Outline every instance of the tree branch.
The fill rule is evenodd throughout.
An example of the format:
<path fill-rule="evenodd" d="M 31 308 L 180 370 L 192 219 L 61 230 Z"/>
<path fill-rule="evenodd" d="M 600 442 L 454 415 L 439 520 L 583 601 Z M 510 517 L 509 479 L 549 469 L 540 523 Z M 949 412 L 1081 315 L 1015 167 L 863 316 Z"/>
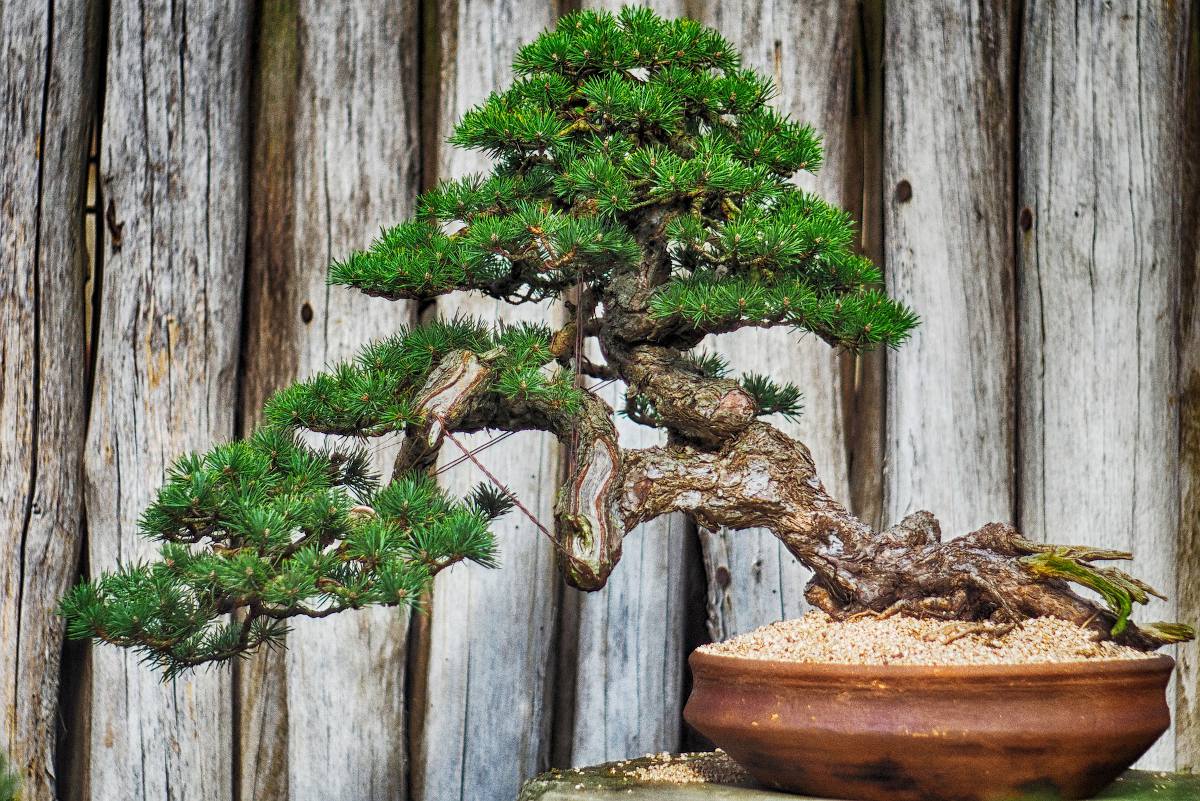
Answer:
<path fill-rule="evenodd" d="M 815 572 L 806 594 L 809 601 L 838 619 L 857 613 L 883 613 L 900 608 L 914 615 L 950 619 L 1014 622 L 1035 616 L 1056 616 L 1111 636 L 1116 616 L 1073 592 L 1065 581 L 1041 577 L 1021 560 L 1030 552 L 1029 544 L 1009 525 L 994 523 L 958 539 L 942 543 L 938 523 L 929 512 L 917 512 L 891 528 L 877 534 L 824 491 L 807 448 L 766 423 L 756 422 L 715 450 L 677 442 L 663 447 L 626 452 L 623 464 L 621 514 L 626 530 L 663 514 L 683 511 L 707 528 L 768 528 L 795 557 Z M 1135 647 L 1152 648 L 1165 642 L 1151 629 L 1140 630 L 1131 625 L 1115 639 Z"/>
<path fill-rule="evenodd" d="M 719 444 L 743 431 L 755 421 L 758 409 L 753 397 L 736 381 L 705 376 L 681 364 L 681 354 L 675 349 L 657 346 L 639 346 L 627 348 L 611 343 L 604 354 L 634 391 L 648 397 L 664 426 L 687 439 L 710 446 Z"/>
<path fill-rule="evenodd" d="M 444 438 L 443 422 L 452 427 L 472 410 L 481 394 L 491 385 L 492 368 L 483 358 L 470 351 L 459 351 L 448 355 L 431 371 L 425 385 L 415 399 L 415 410 L 423 415 L 424 423 L 409 426 L 403 443 L 394 463 L 393 479 L 413 470 L 431 470 L 434 466 Z"/>
<path fill-rule="evenodd" d="M 564 559 L 563 574 L 572 585 L 585 590 L 601 589 L 619 558 L 623 533 L 618 510 L 620 487 L 620 453 L 612 409 L 601 398 L 582 390 L 578 413 L 569 413 L 531 397 L 520 401 L 508 400 L 490 392 L 494 375 L 487 358 L 466 350 L 448 354 L 431 373 L 415 404 L 424 415 L 425 423 L 410 428 L 395 462 L 394 475 L 434 468 L 447 429 L 467 433 L 488 429 L 511 431 L 542 430 L 554 433 L 563 445 L 574 450 L 574 459 L 555 499 L 553 536 Z"/>

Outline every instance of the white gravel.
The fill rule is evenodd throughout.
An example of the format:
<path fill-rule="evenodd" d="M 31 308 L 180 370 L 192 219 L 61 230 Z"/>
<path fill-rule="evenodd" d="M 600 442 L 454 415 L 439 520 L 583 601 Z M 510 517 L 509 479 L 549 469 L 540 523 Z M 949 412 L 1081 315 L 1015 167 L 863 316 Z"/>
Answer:
<path fill-rule="evenodd" d="M 1052 663 L 1149 658 L 1154 655 L 1098 638 L 1095 632 L 1056 618 L 1044 617 L 1027 620 L 1011 630 L 974 631 L 980 625 L 912 618 L 898 614 L 884 619 L 868 616 L 841 622 L 832 621 L 824 612 L 812 611 L 800 618 L 775 623 L 720 643 L 702 646 L 700 652 L 760 659 L 812 663 L 878 665 L 959 665 Z"/>

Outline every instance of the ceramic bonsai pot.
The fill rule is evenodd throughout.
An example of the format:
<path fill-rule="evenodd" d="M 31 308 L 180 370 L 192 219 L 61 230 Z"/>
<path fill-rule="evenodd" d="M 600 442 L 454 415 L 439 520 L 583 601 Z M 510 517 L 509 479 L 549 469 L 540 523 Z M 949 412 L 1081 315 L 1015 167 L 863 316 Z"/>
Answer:
<path fill-rule="evenodd" d="M 866 801 L 1000 801 L 1041 789 L 1068 799 L 1088 798 L 1101 790 L 1145 752 L 1168 727 L 1170 719 L 1164 691 L 1175 662 L 1170 657 L 1052 664 L 960 666 L 856 666 L 771 661 L 694 652 L 689 659 L 695 683 L 684 713 L 686 720 L 769 787 L 825 797 Z"/>

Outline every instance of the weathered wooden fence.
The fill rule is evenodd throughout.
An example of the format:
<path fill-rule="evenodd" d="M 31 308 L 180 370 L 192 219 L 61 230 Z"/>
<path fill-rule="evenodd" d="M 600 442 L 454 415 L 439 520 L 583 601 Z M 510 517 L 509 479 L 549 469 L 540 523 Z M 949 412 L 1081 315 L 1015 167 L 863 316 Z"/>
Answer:
<path fill-rule="evenodd" d="M 763 533 L 696 533 L 682 518 L 657 521 L 632 534 L 609 588 L 586 597 L 560 587 L 551 550 L 519 515 L 501 524 L 502 570 L 456 570 L 438 579 L 427 617 L 368 612 L 296 627 L 287 650 L 164 685 L 125 652 L 65 644 L 53 605 L 73 580 L 147 553 L 135 520 L 174 455 L 251 429 L 266 394 L 408 321 L 461 311 L 510 319 L 514 311 L 477 298 L 455 298 L 428 308 L 372 300 L 323 284 L 328 262 L 407 214 L 420 187 L 485 166 L 480 159 L 442 144 L 454 120 L 509 78 L 513 50 L 569 8 L 549 0 L 276 0 L 229 2 L 8 0 L 0 8 L 0 527 L 0 744 L 23 770 L 30 801 L 325 799 L 510 800 L 522 779 L 549 765 L 591 762 L 681 747 L 686 650 L 706 635 L 726 636 L 802 610 L 803 572 Z M 660 0 L 657 10 L 715 24 L 779 84 L 778 106 L 825 131 L 828 162 L 812 184 L 862 219 L 862 247 L 884 265 L 890 290 L 920 310 L 925 322 L 907 348 L 854 361 L 782 332 L 744 332 L 713 344 L 743 367 L 786 374 L 806 389 L 807 413 L 792 429 L 811 445 L 830 487 L 876 524 L 928 507 L 955 533 L 994 519 L 1016 522 L 1029 536 L 1129 548 L 1140 573 L 1171 595 L 1150 617 L 1200 619 L 1200 286 L 1197 282 L 1200 9 L 1187 2 L 938 0 L 923 2 Z M 562 457 L 554 441 L 530 436 L 481 455 L 540 514 L 547 516 Z M 1147 759 L 1152 766 L 1200 770 L 1200 656 L 1194 646 L 1179 649 L 1175 727 Z M 446 474 L 456 490 L 472 481 L 469 464 Z"/>

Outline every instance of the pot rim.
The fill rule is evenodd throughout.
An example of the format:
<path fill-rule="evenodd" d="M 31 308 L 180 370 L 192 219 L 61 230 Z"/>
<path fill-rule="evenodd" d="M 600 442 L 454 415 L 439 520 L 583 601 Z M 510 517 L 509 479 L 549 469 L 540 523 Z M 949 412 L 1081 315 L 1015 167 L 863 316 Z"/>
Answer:
<path fill-rule="evenodd" d="M 971 679 L 980 680 L 1026 679 L 1060 680 L 1106 678 L 1117 679 L 1128 676 L 1171 672 L 1177 662 L 1170 655 L 1160 653 L 1148 658 L 1128 659 L 1087 660 L 1073 662 L 961 665 L 889 665 L 801 662 L 705 653 L 696 648 L 689 656 L 689 665 L 696 674 L 719 674 L 725 679 L 735 676 L 752 680 L 779 679 L 842 681 L 868 681 L 910 679 L 924 681 L 940 679 L 955 682 Z"/>

